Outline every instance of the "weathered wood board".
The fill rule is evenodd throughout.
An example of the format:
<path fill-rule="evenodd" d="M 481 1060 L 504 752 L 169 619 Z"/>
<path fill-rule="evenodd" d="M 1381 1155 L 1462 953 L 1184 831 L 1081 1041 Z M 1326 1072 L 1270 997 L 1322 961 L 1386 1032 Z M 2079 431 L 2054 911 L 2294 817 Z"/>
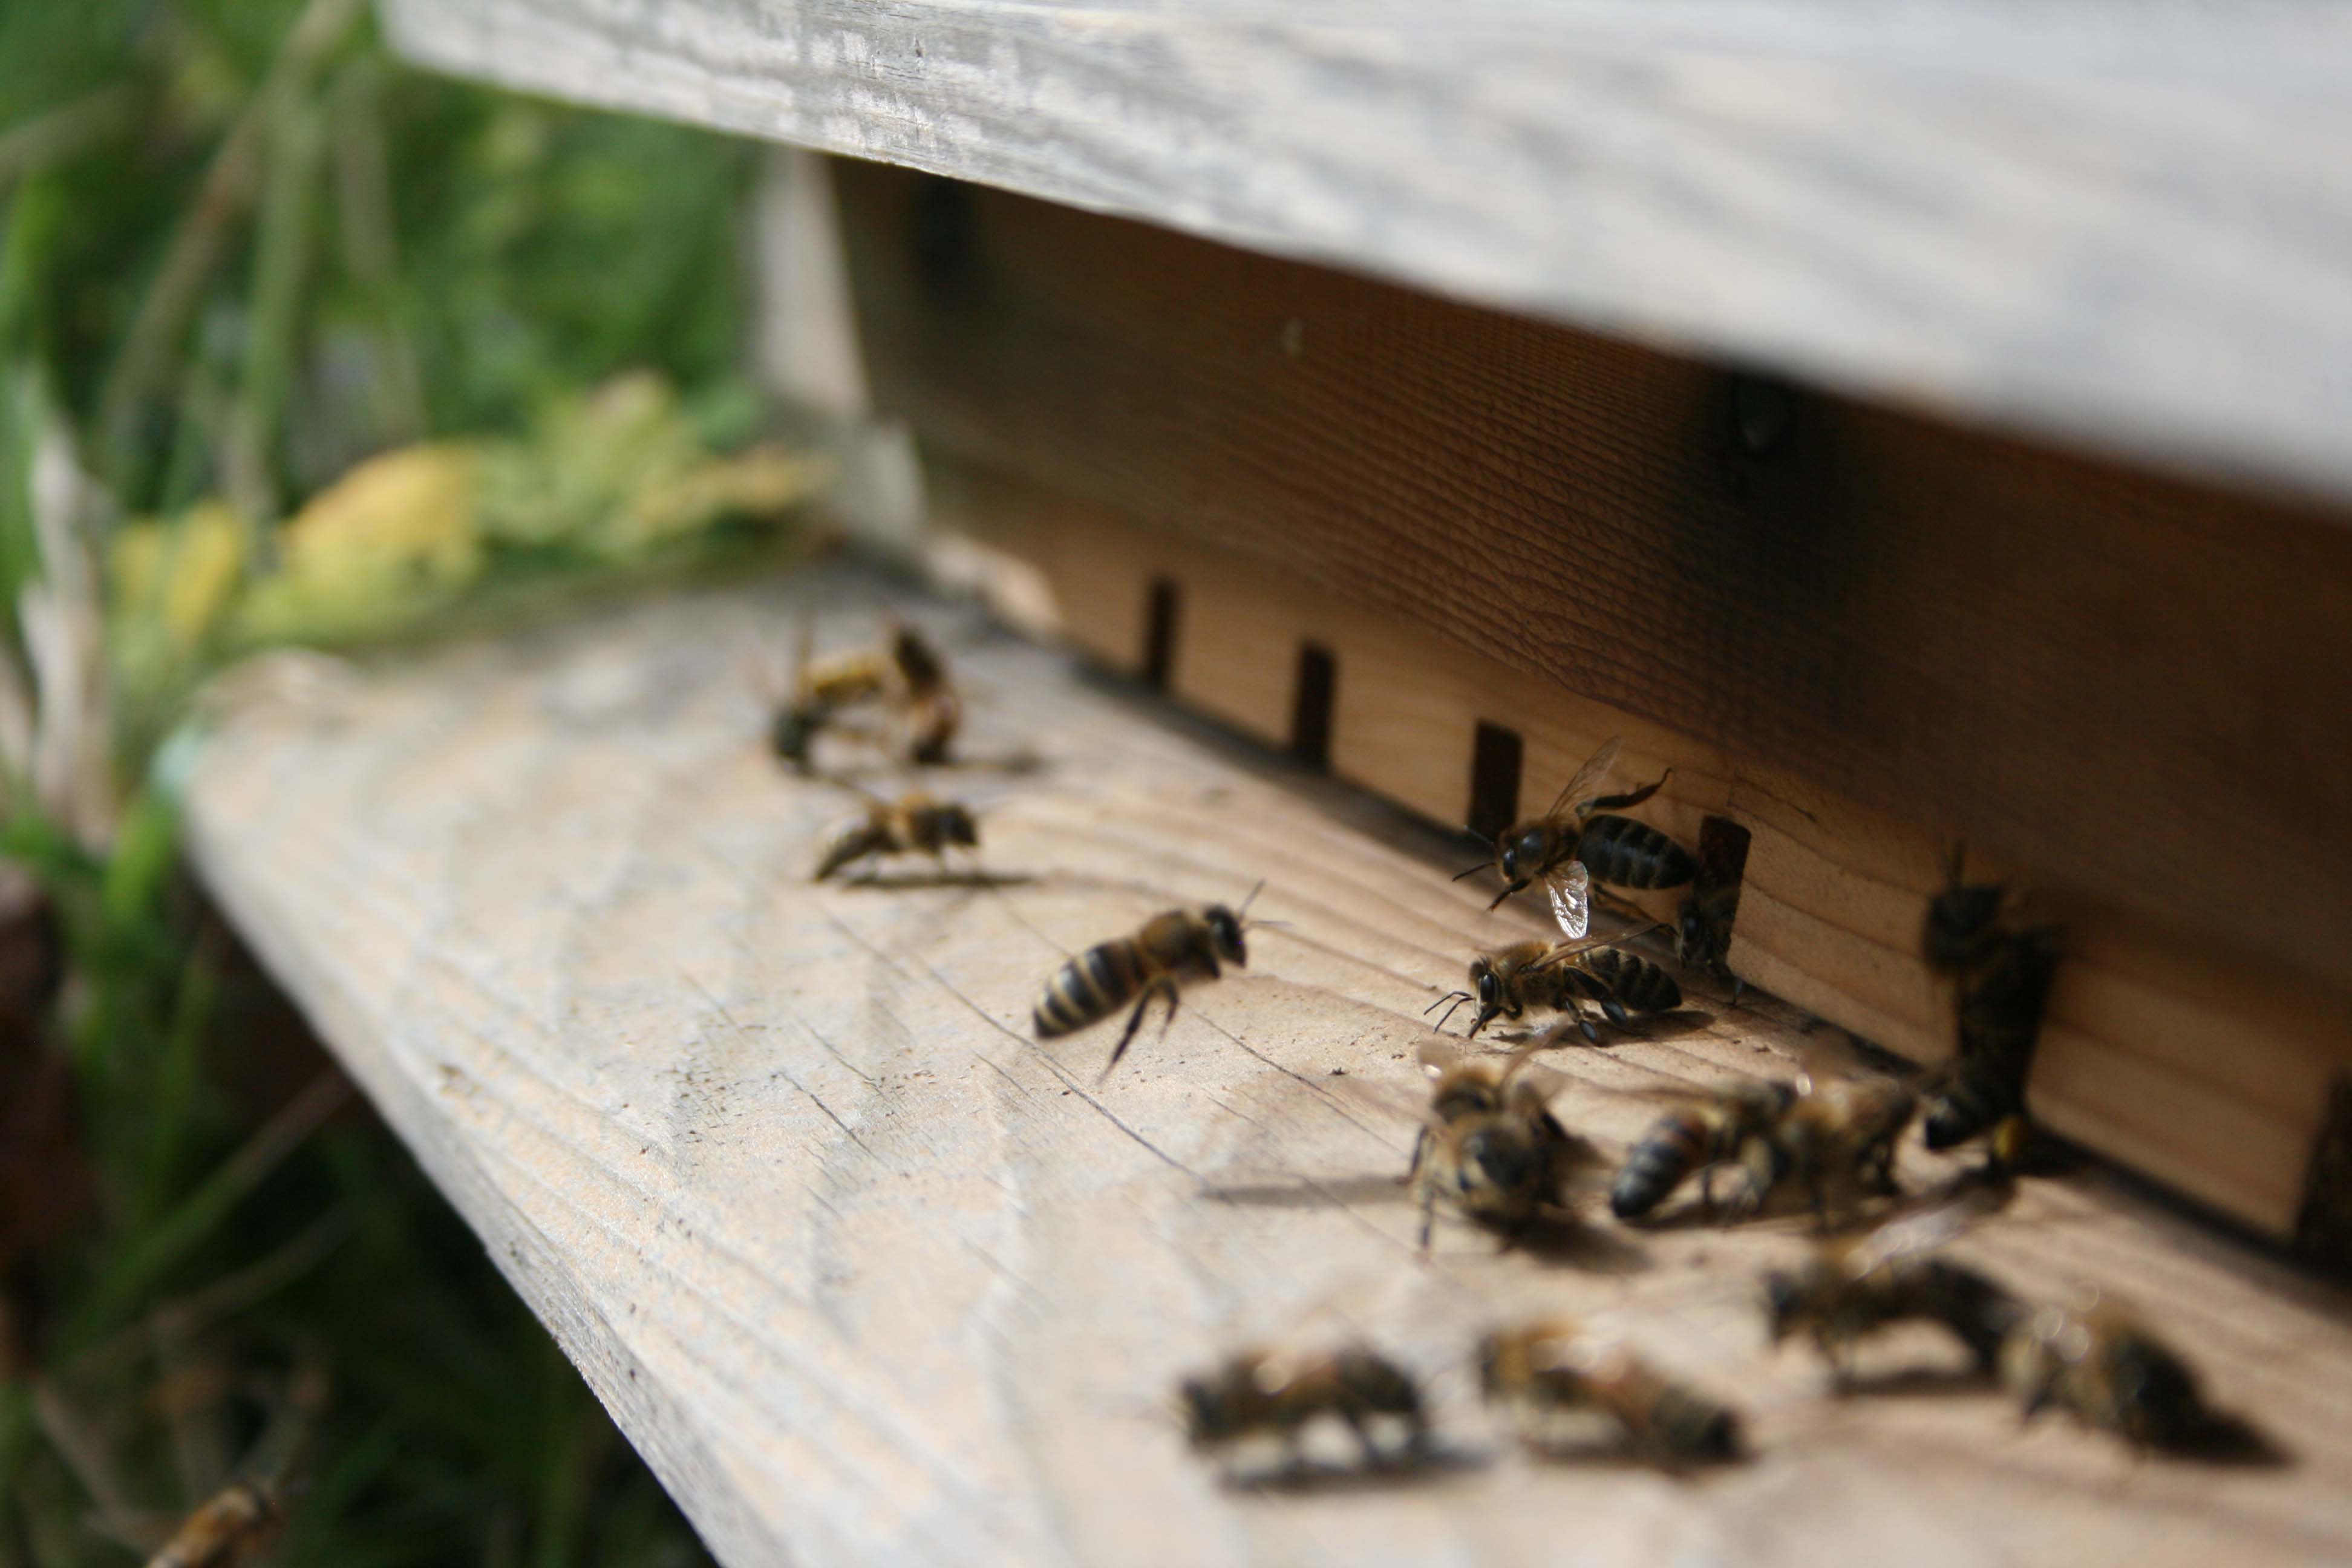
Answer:
<path fill-rule="evenodd" d="M 1496 913 L 1415 829 L 1340 787 L 1267 766 L 980 624 L 834 570 L 778 587 L 677 599 L 362 671 L 321 699 L 253 697 L 209 741 L 189 788 L 194 850 L 214 892 L 547 1322 L 725 1562 L 1097 1563 L 2324 1563 L 2352 1555 L 2352 1321 L 2344 1297 L 2095 1172 L 2040 1183 L 1963 1249 L 2022 1290 L 2116 1289 L 2200 1359 L 2216 1400 L 2258 1417 L 2294 1458 L 2272 1468 L 2145 1460 L 2057 1423 L 2024 1431 L 1997 1397 L 1943 1385 L 1833 1403 L 1804 1354 L 1766 1354 L 1754 1302 L 1757 1269 L 1802 1247 L 1783 1222 L 1737 1231 L 1602 1228 L 1561 1256 L 1512 1252 L 1449 1223 L 1425 1262 L 1397 1185 L 1412 1129 L 1378 1101 L 1412 1087 L 1423 1012 L 1475 947 L 1537 929 L 1516 907 Z M 973 756 L 1040 755 L 1035 772 L 962 769 L 943 783 L 981 806 L 990 884 L 811 888 L 804 879 L 821 835 L 856 804 L 840 787 L 787 777 L 768 755 L 743 654 L 821 605 L 827 645 L 865 635 L 885 612 L 914 613 L 942 635 L 974 699 Z M 1407 1481 L 1228 1492 L 1187 1454 L 1160 1403 L 1178 1373 L 1301 1323 L 1370 1335 L 1432 1380 L 1448 1463 Z M 1612 1466 L 1535 1466 L 1500 1444 L 1473 1401 L 1463 1354 L 1475 1329 L 1532 1311 L 1577 1311 L 1749 1411 L 1756 1461 L 1686 1480 Z M 1040 982 L 1068 953 L 1171 902 L 1237 898 L 1265 878 L 1249 969 L 1208 990 L 1105 1083 L 1101 1033 L 1040 1047 L 1025 1028 Z M 1769 1001 L 1602 1049 L 1559 1052 L 1562 1115 L 1614 1149 L 1654 1110 L 1614 1090 L 1789 1069 L 1795 1016 Z M 1942 1168 L 1907 1149 L 1906 1176 Z"/>
<path fill-rule="evenodd" d="M 1842 0 L 1104 0 L 1080 6 L 996 0 L 384 0 L 390 36 L 412 59 L 511 85 L 930 170 L 1784 371 L 1874 395 L 2103 444 L 2169 468 L 2246 473 L 2352 493 L 2352 96 L 2344 91 L 2352 24 L 2318 0 L 2043 0 L 2029 5 L 1942 0 L 1859 6 Z"/>

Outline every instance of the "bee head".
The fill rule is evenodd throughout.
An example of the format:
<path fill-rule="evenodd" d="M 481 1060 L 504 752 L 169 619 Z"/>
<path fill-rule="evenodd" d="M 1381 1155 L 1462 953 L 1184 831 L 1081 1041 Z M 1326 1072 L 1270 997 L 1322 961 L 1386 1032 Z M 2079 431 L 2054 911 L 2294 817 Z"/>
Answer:
<path fill-rule="evenodd" d="M 1504 1010 L 1506 1005 L 1500 979 L 1490 959 L 1483 955 L 1473 960 L 1469 973 L 1478 1008 L 1477 1016 L 1468 1033 L 1475 1036 Z"/>
<path fill-rule="evenodd" d="M 976 822 L 969 809 L 959 804 L 950 804 L 940 808 L 937 819 L 942 842 L 976 848 L 977 839 Z"/>
<path fill-rule="evenodd" d="M 1923 929 L 1922 950 L 1931 965 L 1948 969 L 1969 963 L 1993 930 L 2007 889 L 2003 884 L 1966 884 L 1955 881 L 1930 901 Z"/>
<path fill-rule="evenodd" d="M 1500 839 L 1497 854 L 1497 865 L 1502 877 L 1515 889 L 1524 887 L 1544 863 L 1549 837 L 1544 824 L 1538 822 L 1507 833 Z"/>
<path fill-rule="evenodd" d="M 772 721 L 770 732 L 770 746 L 779 758 L 796 763 L 806 763 L 817 724 L 817 716 L 799 704 L 780 709 Z"/>
<path fill-rule="evenodd" d="M 1209 906 L 1203 912 L 1202 920 L 1208 930 L 1213 950 L 1220 958 L 1237 965 L 1246 965 L 1246 955 L 1241 919 L 1233 910 L 1222 904 Z"/>
<path fill-rule="evenodd" d="M 1706 918 L 1696 898 L 1685 900 L 1679 912 L 1675 931 L 1675 951 L 1677 961 L 1686 965 L 1694 964 L 1708 946 Z"/>
<path fill-rule="evenodd" d="M 1738 1417 L 1730 1411 L 1718 1406 L 1703 1417 L 1692 1436 L 1691 1448 L 1694 1458 L 1711 1460 L 1732 1460 L 1742 1453 L 1742 1432 Z"/>
<path fill-rule="evenodd" d="M 1179 1400 L 1189 1442 L 1196 1448 L 1211 1446 L 1231 1436 L 1233 1426 L 1216 1387 L 1205 1378 L 1183 1378 L 1179 1387 Z"/>
<path fill-rule="evenodd" d="M 937 689 L 944 685 L 946 678 L 944 662 L 921 636 L 911 627 L 900 626 L 894 632 L 891 647 L 893 658 L 909 690 L 919 693 Z"/>

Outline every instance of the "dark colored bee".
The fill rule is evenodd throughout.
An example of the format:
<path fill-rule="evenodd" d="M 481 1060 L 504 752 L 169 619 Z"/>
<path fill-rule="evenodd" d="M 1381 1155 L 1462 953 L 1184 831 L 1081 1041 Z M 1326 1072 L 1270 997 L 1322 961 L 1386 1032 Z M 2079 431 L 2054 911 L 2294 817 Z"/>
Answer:
<path fill-rule="evenodd" d="M 285 1514 L 275 1485 L 236 1480 L 200 1506 L 149 1561 L 146 1568 L 237 1568 L 260 1562 L 274 1549 L 285 1527 Z"/>
<path fill-rule="evenodd" d="M 866 816 L 845 826 L 833 836 L 812 879 L 823 882 L 856 860 L 921 852 L 943 861 L 950 847 L 977 847 L 976 824 L 969 809 L 960 804 L 939 801 L 922 792 L 910 792 L 895 801 L 869 800 Z"/>
<path fill-rule="evenodd" d="M 1966 1201 L 1946 1201 L 1892 1219 L 1857 1236 L 1822 1243 L 1803 1268 L 1773 1271 L 1766 1278 L 1765 1295 L 1769 1336 L 1776 1346 L 1794 1331 L 1806 1331 L 1831 1367 L 1833 1380 L 1842 1389 L 1851 1383 L 1853 1349 L 1860 1341 L 1896 1322 L 1921 1321 L 1938 1324 L 1962 1342 L 1986 1378 L 1998 1373 L 2003 1342 L 2026 1313 L 2013 1294 L 1976 1269 L 1928 1255 L 2001 1200 L 1977 1188 Z"/>
<path fill-rule="evenodd" d="M 1643 957 L 1596 942 L 1557 943 L 1536 939 L 1479 955 L 1469 964 L 1470 991 L 1451 993 L 1431 1005 L 1448 1008 L 1437 1026 L 1442 1029 L 1456 1006 L 1475 1000 L 1478 1013 L 1467 1034 L 1473 1037 L 1499 1016 L 1517 1022 L 1530 1010 L 1567 1013 L 1590 1040 L 1598 1040 L 1583 1005 L 1592 1003 L 1611 1023 L 1622 1026 L 1631 1024 L 1631 1014 L 1669 1011 L 1682 1005 L 1681 988 L 1665 970 Z"/>
<path fill-rule="evenodd" d="M 1702 1176 L 1702 1201 L 1710 1215 L 1714 1210 L 1713 1173 L 1717 1165 L 1740 1158 L 1748 1144 L 1768 1135 L 1797 1097 L 1795 1088 L 1786 1083 L 1746 1079 L 1715 1091 L 1670 1091 L 1664 1096 L 1672 1105 L 1630 1149 L 1611 1192 L 1611 1207 L 1620 1218 L 1632 1219 L 1652 1213 L 1691 1174 Z"/>
<path fill-rule="evenodd" d="M 1946 889 L 1930 901 L 1923 925 L 1922 950 L 1930 966 L 1953 984 L 1956 1028 L 1955 1058 L 1930 1080 L 1923 1129 L 1927 1145 L 1939 1151 L 1979 1135 L 2023 1109 L 2024 1087 L 2042 1017 L 2060 955 L 2057 931 L 2027 920 L 2005 884 L 1965 884 L 1959 853 L 1954 852 Z"/>
<path fill-rule="evenodd" d="M 1055 1038 L 1097 1024 L 1131 1001 L 1135 1006 L 1104 1070 L 1108 1075 L 1136 1036 L 1153 997 L 1164 998 L 1169 1014 L 1162 1033 L 1177 1014 L 1181 985 L 1219 979 L 1223 963 L 1246 964 L 1243 914 L 1219 903 L 1197 911 L 1176 910 L 1159 914 L 1130 934 L 1097 944 L 1071 959 L 1049 980 L 1034 1010 L 1033 1026 L 1039 1039 Z"/>
<path fill-rule="evenodd" d="M 1556 918 L 1569 940 L 1582 939 L 1588 930 L 1591 882 L 1639 889 L 1668 889 L 1691 882 L 1696 869 L 1689 854 L 1659 829 L 1613 812 L 1646 801 L 1664 784 L 1664 778 L 1624 794 L 1588 796 L 1613 766 L 1622 741 L 1612 737 L 1576 773 L 1544 816 L 1508 828 L 1496 842 L 1493 866 L 1506 885 L 1490 908 L 1539 879 L 1545 882 Z"/>
<path fill-rule="evenodd" d="M 1685 966 L 1704 966 L 1732 989 L 1732 1005 L 1737 1006 L 1746 983 L 1728 969 L 1727 960 L 1749 841 L 1748 832 L 1725 818 L 1711 816 L 1702 823 L 1692 889 L 1679 908 L 1676 921 L 1676 956 Z"/>
<path fill-rule="evenodd" d="M 1200 1452 L 1216 1451 L 1255 1435 L 1279 1437 L 1297 1465 L 1302 1431 L 1318 1417 L 1334 1416 L 1349 1426 L 1370 1466 L 1418 1460 L 1427 1453 L 1430 1431 L 1420 1392 L 1410 1375 L 1369 1347 L 1352 1346 L 1302 1354 L 1272 1349 L 1239 1352 L 1210 1373 L 1181 1380 L 1179 1397 L 1192 1447 Z M 1385 1419 L 1403 1425 L 1406 1437 L 1401 1454 L 1383 1449 L 1373 1435 L 1374 1423 Z"/>
<path fill-rule="evenodd" d="M 1479 1342 L 1476 1354 L 1482 1394 L 1488 1403 L 1507 1403 L 1523 1443 L 1544 1453 L 1562 1452 L 1562 1428 L 1582 1413 L 1596 1412 L 1612 1421 L 1625 1449 L 1654 1463 L 1671 1467 L 1733 1459 L 1742 1451 L 1742 1424 L 1736 1414 L 1718 1403 L 1668 1381 L 1622 1346 L 1587 1335 L 1572 1320 L 1553 1319 L 1487 1334 Z"/>
<path fill-rule="evenodd" d="M 1597 1162 L 1591 1144 L 1568 1131 L 1547 1108 L 1562 1079 L 1529 1067 L 1533 1048 L 1519 1050 L 1498 1070 L 1489 1062 L 1462 1062 L 1439 1047 L 1423 1047 L 1421 1058 L 1433 1084 L 1432 1104 L 1415 1145 L 1407 1181 L 1422 1213 L 1420 1246 L 1425 1252 L 1431 1245 L 1435 1205 L 1442 1199 L 1473 1220 L 1511 1237 L 1548 1213 L 1559 1211 L 1574 1178 Z"/>
<path fill-rule="evenodd" d="M 939 653 L 913 628 L 900 626 L 881 645 L 842 652 L 820 660 L 811 660 L 805 627 L 791 691 L 772 722 L 769 743 L 776 754 L 804 773 L 810 769 L 816 737 L 851 710 L 866 706 L 879 706 L 897 715 L 909 761 L 927 765 L 947 762 L 961 723 L 961 707 Z"/>
<path fill-rule="evenodd" d="M 2048 1305 L 2026 1314 L 2007 1337 L 1999 1358 L 2002 1382 L 2029 1419 L 2049 1408 L 2066 1410 L 2085 1425 L 2116 1433 L 2137 1447 L 2189 1449 L 2208 1442 L 2221 1423 L 2204 1404 L 2194 1374 L 2183 1359 L 2114 1303 L 2095 1301 L 2080 1309 Z"/>

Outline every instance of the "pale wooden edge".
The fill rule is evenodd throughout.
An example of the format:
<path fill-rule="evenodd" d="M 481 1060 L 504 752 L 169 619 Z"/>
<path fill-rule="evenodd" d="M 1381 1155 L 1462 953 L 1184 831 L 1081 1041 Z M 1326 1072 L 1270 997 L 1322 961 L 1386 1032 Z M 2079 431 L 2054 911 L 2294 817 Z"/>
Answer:
<path fill-rule="evenodd" d="M 1941 883 L 1945 847 L 1936 836 L 1844 801 L 1780 771 L 1740 765 L 1712 748 L 1217 555 L 1128 523 L 1095 507 L 1023 491 L 1017 525 L 986 496 L 947 516 L 948 523 L 987 534 L 1042 572 L 1055 596 L 1063 634 L 1099 660 L 1132 671 L 1139 660 L 1148 584 L 1158 576 L 1180 584 L 1181 611 L 1171 695 L 1277 747 L 1288 744 L 1296 650 L 1308 637 L 1334 650 L 1339 669 L 1333 725 L 1332 773 L 1442 823 L 1459 822 L 1467 801 L 1470 734 L 1480 718 L 1517 727 L 1526 744 L 1523 805 L 1612 733 L 1626 737 L 1622 777 L 1648 777 L 1672 764 L 1668 786 L 1639 813 L 1690 843 L 1706 816 L 1719 812 L 1750 829 L 1751 842 L 1731 962 L 1742 977 L 1841 1027 L 1922 1064 L 1948 1056 L 1948 999 L 1916 949 L 1924 902 Z M 2343 1000 L 2294 989 L 2137 930 L 2103 910 L 2066 910 L 2070 957 L 2061 970 L 2028 1093 L 2033 1110 L 2056 1131 L 2277 1238 L 2292 1236 L 2331 1079 L 2352 1064 Z M 1673 895 L 1646 900 L 1654 913 L 1671 916 Z"/>
<path fill-rule="evenodd" d="M 2157 468 L 2351 494 L 2352 281 L 2344 258 L 2352 112 L 2328 62 L 2352 48 L 2340 13 L 2299 0 L 2249 4 L 1998 7 L 1946 0 L 1860 13 L 1823 0 L 1667 12 L 1630 0 L 1563 11 L 1493 0 L 1448 7 L 1444 23 L 1299 5 L 1045 6 L 999 0 L 965 4 L 618 5 L 576 0 L 384 0 L 394 44 L 417 63 L 520 88 L 947 174 L 1266 250 L 1345 265 L 1469 298 L 2121 452 Z"/>

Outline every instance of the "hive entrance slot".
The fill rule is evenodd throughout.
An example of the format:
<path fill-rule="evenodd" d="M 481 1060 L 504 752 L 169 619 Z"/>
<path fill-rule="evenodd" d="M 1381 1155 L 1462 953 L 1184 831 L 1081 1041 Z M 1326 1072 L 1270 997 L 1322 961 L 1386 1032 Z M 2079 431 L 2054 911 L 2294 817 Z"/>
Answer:
<path fill-rule="evenodd" d="M 1472 763 L 1470 796 L 1466 819 L 1470 831 L 1491 840 L 1498 837 L 1517 820 L 1523 761 L 1523 742 L 1517 731 L 1482 721 L 1476 726 Z"/>
<path fill-rule="evenodd" d="M 1171 689 L 1180 607 L 1178 588 L 1172 578 L 1162 576 L 1152 578 L 1149 587 L 1141 673 L 1146 683 L 1154 689 L 1164 692 Z"/>
<path fill-rule="evenodd" d="M 1328 648 L 1309 640 L 1300 645 L 1296 678 L 1290 747 L 1294 756 L 1301 763 L 1318 770 L 1329 769 L 1332 719 L 1336 692 L 1336 659 Z"/>

